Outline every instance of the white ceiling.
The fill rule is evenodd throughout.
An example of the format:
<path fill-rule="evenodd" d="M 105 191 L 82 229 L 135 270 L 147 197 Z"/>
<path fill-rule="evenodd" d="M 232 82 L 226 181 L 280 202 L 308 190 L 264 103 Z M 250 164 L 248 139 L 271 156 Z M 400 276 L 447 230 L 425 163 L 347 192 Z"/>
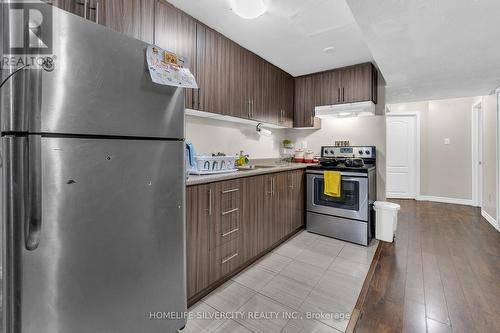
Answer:
<path fill-rule="evenodd" d="M 359 0 L 347 0 L 355 19 L 359 25 L 376 62 L 387 82 L 387 100 L 392 103 L 401 102 L 484 95 L 500 85 L 500 0 L 379 0 L 375 1 Z"/>
<path fill-rule="evenodd" d="M 268 10 L 265 14 L 254 20 L 246 20 L 239 17 L 230 10 L 229 0 L 167 0 L 172 4 L 272 63 L 294 76 L 365 62 L 371 61 L 372 57 L 358 27 L 353 18 L 349 8 L 344 0 L 266 0 L 268 4 Z M 331 46 L 335 47 L 335 51 L 327 53 L 322 50 Z"/>

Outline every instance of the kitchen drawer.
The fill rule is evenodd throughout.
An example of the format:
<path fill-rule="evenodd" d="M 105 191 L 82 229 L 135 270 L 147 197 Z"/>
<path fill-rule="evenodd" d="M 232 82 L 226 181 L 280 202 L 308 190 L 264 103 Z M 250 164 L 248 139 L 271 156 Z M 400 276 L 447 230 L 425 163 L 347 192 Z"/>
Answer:
<path fill-rule="evenodd" d="M 241 251 L 241 243 L 240 238 L 236 238 L 227 242 L 211 251 L 211 280 L 214 281 L 219 279 L 233 272 L 240 267 L 243 262 L 243 257 Z"/>
<path fill-rule="evenodd" d="M 241 225 L 240 222 L 240 180 L 239 180 L 216 183 L 214 192 L 216 197 L 215 200 L 215 213 L 214 218 L 211 224 L 210 237 L 210 248 L 213 249 L 234 239 L 239 237 Z"/>
<path fill-rule="evenodd" d="M 223 212 L 219 220 L 215 225 L 215 231 L 213 241 L 214 247 L 219 246 L 239 237 L 241 232 L 240 230 L 241 226 L 240 221 L 240 213 L 239 208 L 234 208 Z"/>
<path fill-rule="evenodd" d="M 218 197 L 218 202 L 221 214 L 235 209 L 239 208 L 240 204 L 240 191 L 241 193 L 240 186 L 240 180 L 234 180 L 230 181 L 222 182 L 216 184 L 216 194 Z"/>

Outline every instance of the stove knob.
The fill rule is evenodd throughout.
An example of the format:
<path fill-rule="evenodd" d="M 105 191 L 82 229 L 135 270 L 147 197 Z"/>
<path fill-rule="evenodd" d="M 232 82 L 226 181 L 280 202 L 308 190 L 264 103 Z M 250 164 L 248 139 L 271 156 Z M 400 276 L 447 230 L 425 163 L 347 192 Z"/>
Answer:
<path fill-rule="evenodd" d="M 364 152 L 361 150 L 360 150 L 357 152 L 361 155 L 363 155 Z"/>
<path fill-rule="evenodd" d="M 334 150 L 330 150 L 330 154 L 334 155 L 332 154 L 334 154 Z"/>
<path fill-rule="evenodd" d="M 370 153 L 370 150 L 366 150 L 365 153 L 368 155 L 370 155 L 371 151 Z"/>

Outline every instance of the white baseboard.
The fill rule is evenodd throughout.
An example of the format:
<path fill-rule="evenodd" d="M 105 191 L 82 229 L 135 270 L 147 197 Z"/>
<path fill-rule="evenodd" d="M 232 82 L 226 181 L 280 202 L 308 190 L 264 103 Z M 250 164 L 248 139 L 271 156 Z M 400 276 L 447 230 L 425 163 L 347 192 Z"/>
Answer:
<path fill-rule="evenodd" d="M 430 201 L 444 203 L 454 204 L 463 205 L 474 206 L 474 204 L 473 200 L 465 199 L 450 198 L 446 197 L 428 196 L 423 195 L 425 196 L 420 195 L 422 196 L 418 196 L 417 200 L 420 201 Z"/>
<path fill-rule="evenodd" d="M 492 225 L 496 230 L 500 232 L 500 227 L 497 221 L 490 215 L 485 211 L 482 209 L 481 208 L 481 213 L 482 217 Z"/>

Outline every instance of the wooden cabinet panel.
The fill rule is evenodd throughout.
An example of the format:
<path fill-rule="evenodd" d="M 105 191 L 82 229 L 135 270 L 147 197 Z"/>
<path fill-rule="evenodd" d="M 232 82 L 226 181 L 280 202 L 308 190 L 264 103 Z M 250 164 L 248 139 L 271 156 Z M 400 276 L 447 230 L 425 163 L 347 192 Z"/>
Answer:
<path fill-rule="evenodd" d="M 186 191 L 186 236 L 187 272 L 187 294 L 189 298 L 207 287 L 210 283 L 210 279 L 209 272 L 210 268 L 209 245 L 209 229 L 211 217 L 210 200 L 210 189 L 211 185 L 201 185 L 197 186 L 188 187 Z"/>
<path fill-rule="evenodd" d="M 283 123 L 283 107 L 282 103 L 283 97 L 283 93 L 282 89 L 284 85 L 283 79 L 281 74 L 281 70 L 275 66 L 269 64 L 267 67 L 268 87 L 267 94 L 269 99 L 266 120 L 267 122 L 275 124 L 279 124 Z"/>
<path fill-rule="evenodd" d="M 281 124 L 289 128 L 293 127 L 294 111 L 294 80 L 292 76 L 282 71 L 282 80 L 283 84 L 282 89 L 282 99 L 281 103 L 283 110 L 283 116 L 284 118 Z"/>
<path fill-rule="evenodd" d="M 314 127 L 314 109 L 316 105 L 315 100 L 315 95 L 314 91 L 315 85 L 315 77 L 311 75 L 312 76 L 306 76 L 295 78 L 295 96 L 294 119 L 294 127 Z"/>
<path fill-rule="evenodd" d="M 376 103 L 376 96 L 373 95 L 373 87 L 377 83 L 373 81 L 374 71 L 374 67 L 371 63 L 367 63 L 354 66 L 352 66 L 339 70 L 341 77 L 342 96 L 341 101 L 344 103 L 349 103 L 373 100 Z"/>
<path fill-rule="evenodd" d="M 251 52 L 247 50 L 243 50 L 243 76 L 244 80 L 243 87 L 244 112 L 244 117 L 249 119 L 253 119 L 252 110 L 252 101 L 255 100 L 258 88 L 257 83 L 258 79 L 257 78 L 259 74 L 258 69 L 257 57 Z"/>
<path fill-rule="evenodd" d="M 288 172 L 268 175 L 266 178 L 264 189 L 264 196 L 265 200 L 264 207 L 264 220 L 261 226 L 262 232 L 265 237 L 263 244 L 264 250 L 280 241 L 287 233 L 286 229 L 288 212 L 287 214 L 288 206 Z"/>
<path fill-rule="evenodd" d="M 244 80 L 246 79 L 244 75 L 244 49 L 237 44 L 229 40 L 229 59 L 230 63 L 229 67 L 229 106 L 228 115 L 243 118 L 247 118 L 247 112 L 245 104 L 244 87 Z"/>
<path fill-rule="evenodd" d="M 154 25 L 151 19 L 154 15 L 155 9 L 155 0 L 100 0 L 101 6 L 100 10 L 97 10 L 98 14 L 98 23 L 103 24 L 114 30 L 125 34 L 131 37 L 139 39 L 147 43 L 153 43 L 154 39 L 153 33 L 154 29 Z M 98 7 L 97 3 L 94 7 Z"/>
<path fill-rule="evenodd" d="M 200 73 L 197 76 L 199 88 L 199 98 L 198 109 L 203 111 L 224 114 L 229 114 L 230 104 L 229 100 L 230 92 L 230 76 L 231 64 L 230 57 L 232 46 L 232 42 L 217 32 L 201 24 L 197 24 L 197 71 Z"/>
<path fill-rule="evenodd" d="M 163 0 L 156 0 L 154 34 L 154 44 L 164 49 L 175 53 L 183 57 L 188 61 L 186 65 L 196 76 L 196 43 L 197 39 L 196 32 L 196 22 L 189 16 Z M 198 91 L 193 89 L 185 89 L 186 100 L 184 105 L 188 108 L 194 108 L 195 99 L 194 94 L 198 94 Z M 138 30 L 142 25 L 136 23 L 132 25 Z M 139 7 L 135 12 L 140 13 Z M 116 2 L 120 2 L 120 0 L 112 0 Z M 135 5 L 140 6 L 139 1 Z M 141 0 L 143 3 L 145 0 Z"/>
<path fill-rule="evenodd" d="M 214 282 L 232 273 L 242 265 L 243 261 L 243 257 L 241 256 L 242 248 L 241 242 L 239 238 L 236 238 L 218 247 L 211 251 L 210 266 L 210 280 Z"/>
<path fill-rule="evenodd" d="M 285 172 L 276 174 L 275 179 L 275 185 L 274 194 L 276 197 L 276 202 L 277 206 L 275 208 L 276 212 L 274 222 L 275 226 L 274 243 L 278 242 L 286 236 L 290 232 L 287 229 L 288 221 L 290 218 L 290 203 L 289 188 L 290 184 L 289 179 L 291 173 Z"/>
<path fill-rule="evenodd" d="M 44 2 L 66 11 L 72 13 L 81 17 L 87 17 L 89 12 L 88 5 L 88 0 L 41 0 Z"/>
<path fill-rule="evenodd" d="M 148 43 L 153 43 L 154 39 L 153 33 L 154 27 L 155 5 L 155 1 L 161 0 L 46 0 L 45 2 L 53 5 L 59 8 L 87 19 L 90 21 L 104 25 L 114 30 L 125 34 L 131 37 L 136 38 Z"/>
<path fill-rule="evenodd" d="M 254 95 L 252 99 L 251 105 L 251 109 L 252 119 L 259 121 L 266 122 L 273 122 L 269 120 L 275 118 L 275 116 L 270 114 L 269 110 L 270 100 L 270 96 L 269 92 L 270 86 L 271 65 L 256 55 L 252 55 L 256 58 L 254 63 L 256 76 L 255 74 L 253 82 L 254 88 Z"/>
<path fill-rule="evenodd" d="M 327 71 L 329 72 L 324 72 L 314 75 L 314 86 L 315 96 L 314 98 L 315 102 L 315 106 L 327 105 L 331 105 L 341 103 L 341 84 L 340 79 L 341 77 L 339 71 Z"/>
<path fill-rule="evenodd" d="M 289 173 L 291 179 L 289 187 L 289 211 L 291 214 L 291 218 L 288 223 L 289 227 L 288 232 L 292 232 L 305 225 L 305 203 L 306 197 L 305 193 L 306 187 L 305 170 L 298 170 Z"/>
<path fill-rule="evenodd" d="M 242 230 L 241 237 L 243 248 L 243 258 L 246 262 L 265 250 L 265 243 L 263 240 L 265 237 L 265 231 L 263 227 L 264 214 L 264 200 L 263 189 L 266 176 L 255 176 L 255 177 L 242 178 L 242 204 L 241 202 L 242 212 L 241 216 L 242 218 L 241 224 Z"/>
<path fill-rule="evenodd" d="M 163 0 L 156 0 L 155 27 L 154 41 L 156 45 L 167 50 L 175 53 L 186 58 L 190 68 L 192 71 L 195 57 L 196 45 L 196 23 L 192 18 Z"/>
<path fill-rule="evenodd" d="M 234 181 L 219 182 L 212 185 L 212 191 L 213 195 L 212 199 L 213 205 L 213 213 L 210 228 L 210 248 L 212 249 L 220 246 L 230 241 L 239 237 L 241 233 L 240 212 L 240 192 L 241 188 L 239 180 L 232 180 Z"/>

